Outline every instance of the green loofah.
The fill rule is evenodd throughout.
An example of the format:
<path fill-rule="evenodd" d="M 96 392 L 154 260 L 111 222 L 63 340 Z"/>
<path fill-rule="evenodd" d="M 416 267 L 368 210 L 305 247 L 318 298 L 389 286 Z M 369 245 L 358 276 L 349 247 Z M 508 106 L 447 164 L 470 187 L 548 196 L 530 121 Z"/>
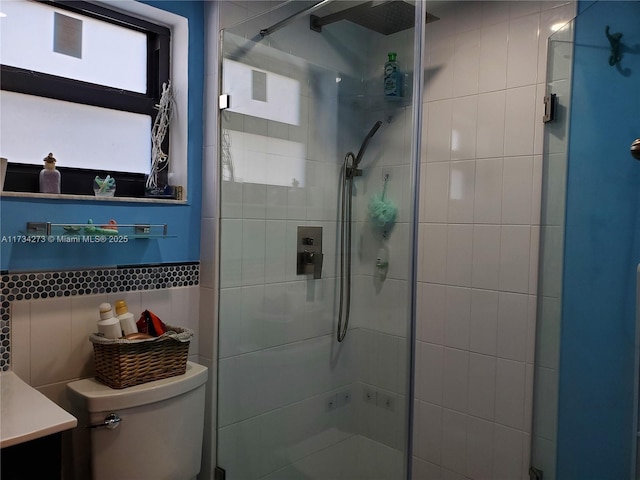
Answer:
<path fill-rule="evenodd" d="M 385 199 L 388 178 L 388 174 L 385 177 L 382 195 L 374 195 L 371 199 L 368 206 L 369 215 L 378 226 L 382 227 L 395 221 L 397 214 L 397 207 L 390 201 Z"/>

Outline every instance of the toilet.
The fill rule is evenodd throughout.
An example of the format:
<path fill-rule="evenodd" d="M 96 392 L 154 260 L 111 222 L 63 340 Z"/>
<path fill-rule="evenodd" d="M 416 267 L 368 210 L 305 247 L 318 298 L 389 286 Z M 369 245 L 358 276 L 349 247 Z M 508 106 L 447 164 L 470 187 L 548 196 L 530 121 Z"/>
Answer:
<path fill-rule="evenodd" d="M 188 361 L 185 374 L 118 390 L 109 387 L 92 378 L 67 383 L 68 398 L 78 419 L 78 427 L 72 436 L 72 449 L 74 453 L 73 478 L 90 478 L 94 480 L 194 480 L 200 471 L 204 421 L 205 387 L 208 368 Z"/>

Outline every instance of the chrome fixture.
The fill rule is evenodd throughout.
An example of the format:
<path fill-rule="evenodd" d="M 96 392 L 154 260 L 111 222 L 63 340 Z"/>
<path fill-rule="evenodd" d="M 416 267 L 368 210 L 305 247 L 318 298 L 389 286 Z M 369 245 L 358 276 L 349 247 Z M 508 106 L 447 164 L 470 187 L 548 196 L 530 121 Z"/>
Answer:
<path fill-rule="evenodd" d="M 341 208 L 340 231 L 340 283 L 339 306 L 337 336 L 338 342 L 343 342 L 347 332 L 350 313 L 351 287 L 351 260 L 352 212 L 353 178 L 362 175 L 362 170 L 358 168 L 369 142 L 383 123 L 381 121 L 377 121 L 366 136 L 356 156 L 353 152 L 348 152 L 345 157 L 342 172 Z"/>
<path fill-rule="evenodd" d="M 260 30 L 260 35 L 263 37 L 267 36 L 282 28 L 298 18 L 310 14 L 319 9 L 333 2 L 333 0 L 324 0 L 308 8 L 294 14 L 286 18 L 267 28 Z"/>
<path fill-rule="evenodd" d="M 89 425 L 85 428 L 102 428 L 113 429 L 117 428 L 122 420 L 116 413 L 112 413 L 107 415 L 102 423 L 100 423 Z"/>
<path fill-rule="evenodd" d="M 557 107 L 557 94 L 551 93 L 544 96 L 543 100 L 544 104 L 544 108 L 543 123 L 547 123 L 555 120 L 556 113 Z"/>
<path fill-rule="evenodd" d="M 297 234 L 297 275 L 308 274 L 313 274 L 314 279 L 321 279 L 323 261 L 322 244 L 322 227 L 304 226 L 299 226 Z"/>

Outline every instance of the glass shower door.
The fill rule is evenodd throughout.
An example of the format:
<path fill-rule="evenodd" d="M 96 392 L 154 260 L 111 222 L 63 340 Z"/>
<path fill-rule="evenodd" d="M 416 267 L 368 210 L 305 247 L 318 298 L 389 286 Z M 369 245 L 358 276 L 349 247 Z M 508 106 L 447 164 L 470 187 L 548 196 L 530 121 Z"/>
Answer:
<path fill-rule="evenodd" d="M 544 160 L 539 289 L 532 442 L 532 465 L 543 471 L 544 479 L 587 478 L 637 478 L 638 390 L 638 334 L 636 323 L 636 271 L 640 258 L 640 206 L 638 192 L 640 165 L 630 154 L 631 143 L 640 136 L 640 90 L 638 86 L 640 30 L 640 2 L 636 1 L 578 2 L 578 16 L 549 40 L 548 93 L 558 93 L 560 118 L 546 127 Z"/>
<path fill-rule="evenodd" d="M 218 364 L 217 464 L 230 480 L 295 479 L 406 479 L 408 426 L 410 314 L 411 295 L 410 282 L 412 161 L 410 143 L 413 138 L 411 84 L 413 29 L 385 36 L 344 21 L 322 27 L 321 33 L 310 30 L 307 16 L 262 39 L 257 32 L 302 7 L 294 1 L 280 9 L 222 32 L 222 94 L 229 94 L 230 106 L 221 112 L 220 285 Z M 376 121 L 384 123 L 368 143 L 353 189 L 351 312 L 347 335 L 341 343 L 336 338 L 340 285 L 340 202 L 344 158 L 348 151 L 356 152 Z M 321 227 L 323 258 L 320 276 L 296 273 L 299 227 Z M 407 96 L 391 101 L 384 100 L 382 79 L 383 63 L 391 50 L 397 51 L 406 69 Z M 369 199 L 381 193 L 387 178 L 386 199 L 398 206 L 397 221 L 382 228 L 368 217 Z M 389 264 L 382 267 L 377 259 L 383 254 Z"/>
<path fill-rule="evenodd" d="M 556 94 L 555 117 L 545 125 L 540 233 L 540 253 L 534 376 L 535 386 L 534 393 L 531 464 L 544 474 L 545 479 L 555 480 L 556 472 L 558 396 L 559 348 L 561 325 L 562 285 L 562 260 L 564 249 L 567 166 L 568 162 L 569 122 L 571 107 L 571 86 L 574 42 L 574 21 L 570 21 L 549 38 L 548 45 L 547 78 L 546 95 Z"/>

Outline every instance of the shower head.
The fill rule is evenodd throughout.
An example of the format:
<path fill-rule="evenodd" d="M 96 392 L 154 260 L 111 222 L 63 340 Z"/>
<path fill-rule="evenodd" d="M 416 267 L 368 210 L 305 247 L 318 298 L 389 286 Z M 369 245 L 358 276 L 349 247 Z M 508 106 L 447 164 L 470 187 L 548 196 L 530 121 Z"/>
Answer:
<path fill-rule="evenodd" d="M 321 17 L 312 15 L 310 26 L 312 30 L 321 31 L 322 27 L 340 20 L 347 20 L 384 35 L 390 35 L 411 28 L 415 26 L 415 6 L 403 0 L 373 0 Z M 427 11 L 425 21 L 428 23 L 440 19 Z"/>
<path fill-rule="evenodd" d="M 353 167 L 357 168 L 363 156 L 369 141 L 375 134 L 382 124 L 382 121 L 377 121 L 371 129 L 365 138 L 356 156 Z"/>

